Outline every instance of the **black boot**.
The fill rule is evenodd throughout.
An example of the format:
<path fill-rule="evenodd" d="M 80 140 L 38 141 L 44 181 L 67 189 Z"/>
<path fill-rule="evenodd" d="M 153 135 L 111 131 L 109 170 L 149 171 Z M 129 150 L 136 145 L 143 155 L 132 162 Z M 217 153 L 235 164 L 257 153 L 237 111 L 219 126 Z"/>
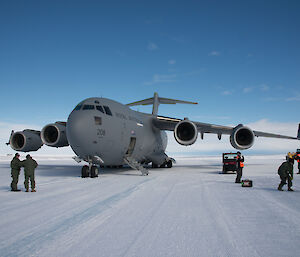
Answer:
<path fill-rule="evenodd" d="M 280 186 L 279 184 L 278 189 L 279 191 L 283 191 L 281 184 Z"/>

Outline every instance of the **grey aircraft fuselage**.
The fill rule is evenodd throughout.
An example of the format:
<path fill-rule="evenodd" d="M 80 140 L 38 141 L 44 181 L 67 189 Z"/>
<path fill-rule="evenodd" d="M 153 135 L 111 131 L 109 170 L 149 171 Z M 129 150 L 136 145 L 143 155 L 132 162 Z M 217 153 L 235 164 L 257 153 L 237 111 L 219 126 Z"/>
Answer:
<path fill-rule="evenodd" d="M 124 105 L 112 100 L 104 98 L 88 98 L 77 105 L 73 111 L 69 115 L 66 128 L 68 141 L 71 147 L 78 157 L 86 161 L 89 161 L 95 164 L 102 164 L 107 166 L 112 165 L 120 165 L 124 164 L 124 157 L 129 156 L 141 163 L 147 163 L 151 162 L 159 164 L 163 163 L 167 157 L 165 153 L 167 142 L 167 136 L 166 132 L 155 128 L 152 124 L 152 115 L 131 110 L 128 106 Z"/>

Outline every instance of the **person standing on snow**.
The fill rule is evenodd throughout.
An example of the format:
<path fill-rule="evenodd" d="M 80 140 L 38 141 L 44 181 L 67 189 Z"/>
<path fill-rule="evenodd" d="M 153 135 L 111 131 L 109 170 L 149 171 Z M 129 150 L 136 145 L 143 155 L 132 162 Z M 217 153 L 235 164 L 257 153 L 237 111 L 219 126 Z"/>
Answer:
<path fill-rule="evenodd" d="M 19 178 L 21 167 L 23 167 L 23 162 L 19 160 L 20 154 L 18 153 L 17 152 L 12 160 L 10 165 L 11 169 L 11 175 L 12 179 L 11 186 L 11 191 L 21 191 L 21 190 L 17 188 L 17 186 Z"/>
<path fill-rule="evenodd" d="M 297 150 L 297 154 L 296 152 L 295 160 L 297 160 L 298 164 L 298 170 L 297 174 L 300 174 L 300 152 L 298 148 Z"/>
<path fill-rule="evenodd" d="M 295 191 L 291 188 L 292 186 L 293 172 L 293 168 L 294 160 L 293 156 L 289 153 L 287 156 L 286 161 L 282 163 L 278 169 L 278 174 L 280 177 L 281 181 L 278 187 L 279 192 L 284 190 L 282 188 L 285 184 L 288 184 L 288 191 Z M 286 182 L 287 180 L 287 183 Z"/>
<path fill-rule="evenodd" d="M 241 152 L 238 151 L 237 154 L 237 176 L 235 182 L 236 183 L 241 183 L 242 173 L 242 172 L 244 165 L 244 156 L 241 155 Z"/>
<path fill-rule="evenodd" d="M 25 179 L 24 183 L 27 193 L 29 190 L 29 180 L 30 178 L 32 192 L 36 192 L 35 187 L 35 172 L 34 174 L 35 169 L 38 165 L 36 161 L 28 154 L 26 157 L 26 159 L 24 162 L 24 169 Z"/>

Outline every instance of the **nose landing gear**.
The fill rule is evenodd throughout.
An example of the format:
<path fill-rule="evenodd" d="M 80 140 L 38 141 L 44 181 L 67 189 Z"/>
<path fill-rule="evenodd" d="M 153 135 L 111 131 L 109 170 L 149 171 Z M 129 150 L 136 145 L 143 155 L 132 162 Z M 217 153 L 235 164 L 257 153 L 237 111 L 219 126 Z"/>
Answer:
<path fill-rule="evenodd" d="M 89 165 L 85 165 L 82 167 L 81 176 L 83 178 L 89 177 L 93 178 L 98 177 L 99 171 L 97 166 L 93 165 L 90 163 Z"/>
<path fill-rule="evenodd" d="M 81 173 L 81 177 L 84 178 L 89 177 L 89 166 L 88 165 L 84 165 L 82 168 Z"/>

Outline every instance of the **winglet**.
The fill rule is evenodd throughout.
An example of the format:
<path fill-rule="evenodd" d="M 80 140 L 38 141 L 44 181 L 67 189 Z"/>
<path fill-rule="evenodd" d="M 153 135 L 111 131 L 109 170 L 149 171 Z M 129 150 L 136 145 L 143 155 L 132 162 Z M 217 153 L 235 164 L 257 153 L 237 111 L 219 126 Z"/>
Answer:
<path fill-rule="evenodd" d="M 184 104 L 199 104 L 195 102 L 194 102 L 178 100 L 166 98 L 159 97 L 157 93 L 155 92 L 153 97 L 139 101 L 127 104 L 127 106 L 146 105 L 154 104 L 153 105 L 152 114 L 155 115 L 159 114 L 158 113 L 158 108 L 159 104 L 175 104 L 179 103 Z"/>
<path fill-rule="evenodd" d="M 6 145 L 10 145 L 11 138 L 14 133 L 14 129 L 13 131 L 12 129 L 11 134 L 9 138 L 9 140 L 6 144 Z"/>
<path fill-rule="evenodd" d="M 297 139 L 300 140 L 300 124 L 299 122 L 298 128 Z"/>

